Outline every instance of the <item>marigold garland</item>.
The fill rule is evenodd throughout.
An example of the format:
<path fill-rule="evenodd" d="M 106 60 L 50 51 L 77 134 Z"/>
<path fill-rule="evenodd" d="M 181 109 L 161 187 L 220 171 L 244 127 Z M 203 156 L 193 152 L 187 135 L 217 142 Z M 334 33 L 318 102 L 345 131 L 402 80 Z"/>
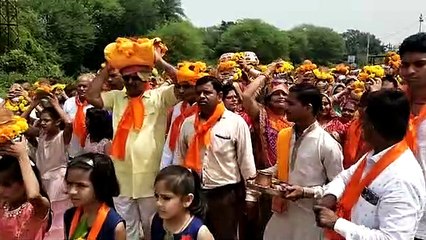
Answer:
<path fill-rule="evenodd" d="M 293 71 L 294 70 L 294 66 L 289 62 L 285 61 L 281 61 L 277 63 L 281 66 L 275 70 L 275 73 L 289 73 Z"/>
<path fill-rule="evenodd" d="M 19 116 L 13 116 L 11 120 L 5 123 L 1 124 L 0 125 L 0 143 L 5 143 L 14 139 L 18 137 L 26 131 L 27 131 L 29 127 L 27 121 L 23 118 Z"/>
<path fill-rule="evenodd" d="M 395 52 L 388 52 L 385 57 L 385 65 L 389 66 L 390 67 L 395 70 L 398 70 L 400 68 L 401 64 L 401 60 L 400 55 Z"/>
<path fill-rule="evenodd" d="M 21 112 L 21 113 L 26 111 L 28 109 L 29 103 L 23 96 L 19 96 L 21 97 L 18 97 L 18 102 L 14 102 L 9 99 L 6 99 L 5 102 L 4 107 L 9 110 L 15 113 Z"/>
<path fill-rule="evenodd" d="M 313 71 L 315 69 L 317 69 L 317 65 L 312 63 L 310 60 L 305 60 L 302 65 L 299 66 L 296 70 L 297 73 L 300 74 L 304 74 L 308 72 Z"/>
<path fill-rule="evenodd" d="M 333 76 L 330 72 L 318 69 L 314 69 L 313 72 L 313 73 L 318 80 L 323 80 L 329 82 L 327 83 L 332 83 L 334 82 L 334 78 Z"/>
<path fill-rule="evenodd" d="M 385 72 L 384 68 L 378 65 L 373 65 L 371 66 L 365 66 L 360 73 L 359 72 L 358 79 L 361 81 L 367 81 L 368 79 L 381 78 L 385 76 Z"/>

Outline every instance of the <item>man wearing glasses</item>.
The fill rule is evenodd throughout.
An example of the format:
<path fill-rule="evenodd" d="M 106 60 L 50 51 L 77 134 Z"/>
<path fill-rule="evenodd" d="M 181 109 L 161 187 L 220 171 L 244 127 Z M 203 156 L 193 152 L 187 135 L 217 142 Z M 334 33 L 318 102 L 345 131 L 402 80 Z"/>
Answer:
<path fill-rule="evenodd" d="M 139 223 L 142 222 L 142 227 L 145 239 L 150 239 L 150 218 L 155 212 L 156 201 L 154 197 L 153 186 L 154 180 L 159 168 L 161 155 L 164 143 L 164 137 L 166 129 L 167 110 L 178 102 L 174 93 L 174 86 L 165 84 L 155 89 L 147 90 L 153 66 L 133 65 L 120 69 L 126 91 L 115 90 L 107 92 L 102 92 L 102 84 L 109 79 L 108 66 L 102 70 L 89 87 L 87 95 L 88 100 L 94 107 L 107 109 L 112 111 L 113 117 L 114 138 L 111 153 L 121 190 L 120 196 L 114 200 L 117 211 L 126 221 L 128 239 L 139 239 Z M 161 50 L 156 50 L 154 54 L 154 61 L 156 65 L 166 70 L 171 79 L 176 79 L 176 69 L 162 59 Z"/>

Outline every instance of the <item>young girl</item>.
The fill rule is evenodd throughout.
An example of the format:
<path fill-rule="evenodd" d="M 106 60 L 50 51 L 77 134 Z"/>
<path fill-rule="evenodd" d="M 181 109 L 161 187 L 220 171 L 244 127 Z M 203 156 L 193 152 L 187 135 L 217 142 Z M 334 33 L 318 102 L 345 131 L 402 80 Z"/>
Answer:
<path fill-rule="evenodd" d="M 94 153 L 86 153 L 71 160 L 67 168 L 66 177 L 67 190 L 74 207 L 66 211 L 64 217 L 66 239 L 71 240 L 83 239 L 122 240 L 126 239 L 125 225 L 124 221 L 117 213 L 114 209 L 113 198 L 119 195 L 119 186 L 112 161 L 107 155 Z"/>
<path fill-rule="evenodd" d="M 93 108 L 89 108 L 86 113 L 86 125 L 88 133 L 84 149 L 85 152 L 91 152 L 105 154 L 109 154 L 111 146 L 111 141 L 113 133 L 112 125 L 112 121 L 109 115 L 108 111 L 100 109 Z"/>
<path fill-rule="evenodd" d="M 20 142 L 7 145 L 0 146 L 0 212 L 0 239 L 14 240 L 27 239 L 42 240 L 49 227 L 51 219 L 49 199 L 41 184 L 40 174 L 35 166 L 30 160 L 26 151 L 26 143 L 25 139 Z"/>
<path fill-rule="evenodd" d="M 36 164 L 40 170 L 43 184 L 46 189 L 51 201 L 53 214 L 53 220 L 51 229 L 46 235 L 46 239 L 50 239 L 55 240 L 64 238 L 63 223 L 63 215 L 65 211 L 72 206 L 67 195 L 63 189 L 66 169 L 68 159 L 66 152 L 67 147 L 71 139 L 72 133 L 72 122 L 62 109 L 56 97 L 48 95 L 47 99 L 52 107 L 47 107 L 42 110 L 40 116 L 39 126 L 31 128 L 28 134 L 34 137 L 38 137 L 36 153 Z M 29 109 L 25 112 L 30 112 L 41 102 L 37 97 L 31 104 Z"/>
<path fill-rule="evenodd" d="M 158 209 L 157 214 L 153 217 L 151 230 L 152 240 L 209 240 L 214 239 L 211 233 L 201 220 L 204 216 L 206 210 L 206 206 L 201 197 L 201 192 L 200 179 L 197 173 L 180 166 L 173 165 L 162 169 L 155 179 L 155 195 L 157 199 L 157 205 Z"/>

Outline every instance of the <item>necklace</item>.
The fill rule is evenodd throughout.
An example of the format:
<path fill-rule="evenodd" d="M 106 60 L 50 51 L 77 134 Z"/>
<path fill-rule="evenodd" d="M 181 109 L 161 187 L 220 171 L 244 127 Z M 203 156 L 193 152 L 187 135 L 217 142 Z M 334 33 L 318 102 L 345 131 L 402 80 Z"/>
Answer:
<path fill-rule="evenodd" d="M 23 210 L 27 205 L 28 203 L 26 202 L 17 208 L 12 210 L 10 210 L 10 205 L 7 203 L 4 204 L 3 208 L 4 212 L 4 216 L 7 218 L 15 218 L 21 215 L 23 211 Z"/>

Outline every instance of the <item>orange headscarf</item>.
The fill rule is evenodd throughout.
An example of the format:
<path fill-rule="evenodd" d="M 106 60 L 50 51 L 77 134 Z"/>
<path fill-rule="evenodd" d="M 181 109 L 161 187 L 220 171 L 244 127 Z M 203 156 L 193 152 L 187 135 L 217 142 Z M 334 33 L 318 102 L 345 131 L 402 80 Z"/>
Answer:
<path fill-rule="evenodd" d="M 369 186 L 381 173 L 385 169 L 402 155 L 408 148 L 408 146 L 405 140 L 403 140 L 395 145 L 381 157 L 368 173 L 362 178 L 366 165 L 366 156 L 358 166 L 351 178 L 345 189 L 341 198 L 338 204 L 337 215 L 342 218 L 349 220 L 351 219 L 351 212 L 353 207 L 357 202 L 361 194 L 365 187 Z M 345 239 L 333 231 L 327 231 L 327 239 L 332 240 L 342 240 Z"/>
<path fill-rule="evenodd" d="M 78 97 L 75 97 L 75 102 L 77 107 L 77 111 L 75 117 L 73 125 L 73 130 L 75 134 L 79 139 L 81 147 L 84 147 L 85 145 L 87 135 L 86 122 L 85 114 L 84 109 L 88 104 L 86 100 L 83 102 L 80 101 Z"/>
<path fill-rule="evenodd" d="M 200 151 L 201 147 L 209 147 L 211 142 L 211 130 L 212 128 L 222 116 L 225 110 L 225 106 L 222 102 L 217 105 L 215 110 L 208 120 L 202 123 L 200 122 L 199 109 L 196 113 L 195 121 L 194 123 L 195 133 L 192 139 L 187 153 L 184 162 L 185 167 L 192 169 L 200 173 L 202 169 L 202 163 L 200 157 Z"/>
<path fill-rule="evenodd" d="M 111 155 L 119 160 L 124 160 L 125 155 L 127 138 L 129 133 L 132 128 L 138 131 L 142 128 L 143 123 L 144 119 L 144 107 L 141 96 L 135 97 L 129 99 L 128 105 L 125 110 L 123 115 L 118 125 L 112 144 Z"/>
<path fill-rule="evenodd" d="M 195 114 L 198 110 L 197 104 L 189 107 L 183 107 L 189 105 L 186 102 L 182 104 L 181 110 L 181 114 L 178 116 L 176 118 L 173 122 L 171 126 L 169 143 L 169 147 L 171 151 L 174 151 L 176 148 L 178 138 L 180 134 L 180 130 L 183 123 L 186 118 Z"/>

